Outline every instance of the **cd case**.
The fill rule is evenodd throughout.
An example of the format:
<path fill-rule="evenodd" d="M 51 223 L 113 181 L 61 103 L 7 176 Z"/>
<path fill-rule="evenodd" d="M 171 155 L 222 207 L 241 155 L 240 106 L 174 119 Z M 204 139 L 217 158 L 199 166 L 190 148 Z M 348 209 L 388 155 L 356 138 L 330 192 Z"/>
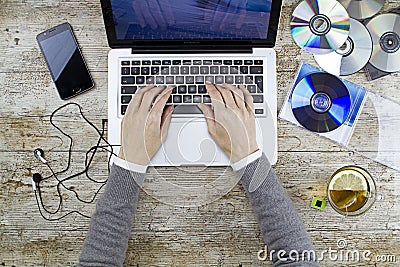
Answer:
<path fill-rule="evenodd" d="M 347 114 L 341 125 L 334 129 L 323 132 L 311 131 L 309 125 L 304 125 L 308 115 L 313 121 L 320 118 L 314 114 L 304 113 L 305 118 L 302 124 L 297 120 L 293 112 L 295 104 L 292 103 L 293 97 L 293 93 L 298 84 L 302 82 L 305 77 L 318 73 L 327 73 L 317 68 L 302 62 L 300 66 L 295 79 L 289 90 L 284 103 L 279 114 L 279 118 L 285 120 L 331 140 L 354 152 L 359 154 L 392 168 L 400 171 L 400 136 L 398 132 L 400 129 L 400 104 L 386 98 L 370 91 L 362 87 L 330 74 L 326 74 L 340 80 L 347 88 L 351 102 L 349 108 L 343 107 Z M 311 97 L 305 96 L 305 101 L 311 101 Z M 336 114 L 340 111 L 335 110 Z M 299 118 L 298 112 L 296 117 Z"/>

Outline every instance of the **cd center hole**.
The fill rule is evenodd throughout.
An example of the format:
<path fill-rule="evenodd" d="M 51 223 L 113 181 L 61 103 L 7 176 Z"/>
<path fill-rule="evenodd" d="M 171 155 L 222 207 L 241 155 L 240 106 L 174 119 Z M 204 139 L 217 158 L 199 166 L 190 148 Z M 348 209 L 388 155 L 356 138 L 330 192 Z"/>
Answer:
<path fill-rule="evenodd" d="M 328 24 L 325 19 L 321 18 L 317 18 L 317 20 L 316 18 L 313 24 L 314 29 L 319 32 L 324 32 L 328 26 Z"/>

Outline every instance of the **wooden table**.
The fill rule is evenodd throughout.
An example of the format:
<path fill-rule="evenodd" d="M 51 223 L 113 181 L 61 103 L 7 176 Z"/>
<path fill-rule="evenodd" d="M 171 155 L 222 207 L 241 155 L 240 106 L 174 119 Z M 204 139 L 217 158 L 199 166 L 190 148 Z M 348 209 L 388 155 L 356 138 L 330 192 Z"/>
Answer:
<path fill-rule="evenodd" d="M 74 214 L 59 222 L 48 222 L 40 218 L 31 185 L 32 173 L 38 172 L 48 176 L 50 171 L 33 157 L 33 149 L 37 147 L 44 149 L 46 158 L 55 169 L 60 170 L 65 166 L 68 153 L 68 140 L 49 125 L 49 114 L 64 103 L 58 96 L 35 40 L 36 34 L 50 27 L 66 21 L 71 22 L 96 84 L 95 89 L 72 100 L 83 105 L 85 115 L 100 128 L 102 118 L 107 118 L 107 57 L 108 49 L 99 1 L 49 0 L 45 1 L 31 0 L 0 1 L 0 56 L 0 80 L 2 93 L 0 97 L 0 170 L 1 184 L 0 203 L 0 266 L 40 266 L 73 265 L 77 262 L 90 221 Z M 345 237 L 349 249 L 370 250 L 374 255 L 397 255 L 397 265 L 400 261 L 400 176 L 398 172 L 352 152 L 289 123 L 279 120 L 278 127 L 279 158 L 275 169 L 307 228 L 318 251 L 337 249 L 337 241 Z M 236 185 L 228 193 L 206 205 L 194 207 L 182 207 L 166 204 L 175 202 L 175 195 L 167 192 L 160 201 L 143 192 L 140 196 L 138 208 L 126 259 L 126 265 L 149 266 L 181 266 L 185 265 L 242 266 L 270 265 L 270 262 L 257 260 L 257 252 L 264 247 L 261 234 L 245 193 L 240 185 Z M 339 168 L 350 164 L 355 164 L 368 170 L 376 180 L 378 193 L 377 202 L 364 216 L 348 218 L 339 215 L 328 205 L 324 212 L 310 208 L 310 203 L 313 196 L 326 198 L 327 181 L 332 173 Z M 301 61 L 316 65 L 311 55 L 297 47 L 292 40 L 289 29 L 290 16 L 298 1 L 289 0 L 284 3 L 276 48 L 278 60 L 278 108 L 281 107 L 296 70 Z M 82 169 L 83 153 L 96 142 L 96 134 L 78 116 L 73 109 L 56 118 L 56 122 L 72 135 L 75 140 L 71 173 Z M 224 168 L 213 168 L 200 172 L 195 169 L 151 168 L 147 184 L 152 182 L 155 172 L 161 172 L 168 180 L 187 187 L 207 184 L 224 172 Z M 400 73 L 394 74 L 373 82 L 368 81 L 363 71 L 346 79 L 400 102 Z M 98 186 L 82 177 L 66 184 L 78 190 L 82 198 L 90 199 Z M 65 200 L 63 211 L 74 209 L 90 214 L 96 205 L 81 205 L 72 194 L 62 190 Z M 56 208 L 57 200 L 54 179 L 42 184 L 45 204 L 52 208 Z M 97 179 L 106 179 L 106 152 L 96 156 L 91 173 Z M 394 263 L 373 262 L 351 263 L 352 267 L 369 265 L 395 267 Z M 321 266 L 335 266 L 351 264 L 346 261 L 332 261 L 325 259 Z M 385 5 L 385 10 L 400 5 L 400 1 L 391 1 Z M 223 175 L 233 176 L 230 171 Z"/>

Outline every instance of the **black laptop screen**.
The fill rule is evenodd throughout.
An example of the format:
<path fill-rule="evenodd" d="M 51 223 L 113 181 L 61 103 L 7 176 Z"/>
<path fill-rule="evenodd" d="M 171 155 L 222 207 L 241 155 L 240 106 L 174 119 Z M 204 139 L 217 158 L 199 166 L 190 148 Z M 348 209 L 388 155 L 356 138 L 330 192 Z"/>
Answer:
<path fill-rule="evenodd" d="M 116 40 L 260 40 L 267 39 L 272 4 L 272 0 L 149 0 L 145 1 L 139 0 L 111 0 L 111 5 L 115 28 Z"/>

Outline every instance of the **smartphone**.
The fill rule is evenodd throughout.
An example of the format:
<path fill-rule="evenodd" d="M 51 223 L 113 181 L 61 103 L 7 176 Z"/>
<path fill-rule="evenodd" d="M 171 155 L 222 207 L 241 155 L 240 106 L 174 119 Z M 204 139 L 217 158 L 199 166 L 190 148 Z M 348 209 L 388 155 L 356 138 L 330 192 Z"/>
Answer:
<path fill-rule="evenodd" d="M 65 100 L 82 93 L 94 87 L 94 83 L 82 55 L 71 27 L 70 23 L 64 23 L 45 31 L 37 35 L 36 39 L 43 54 L 61 99 Z"/>

